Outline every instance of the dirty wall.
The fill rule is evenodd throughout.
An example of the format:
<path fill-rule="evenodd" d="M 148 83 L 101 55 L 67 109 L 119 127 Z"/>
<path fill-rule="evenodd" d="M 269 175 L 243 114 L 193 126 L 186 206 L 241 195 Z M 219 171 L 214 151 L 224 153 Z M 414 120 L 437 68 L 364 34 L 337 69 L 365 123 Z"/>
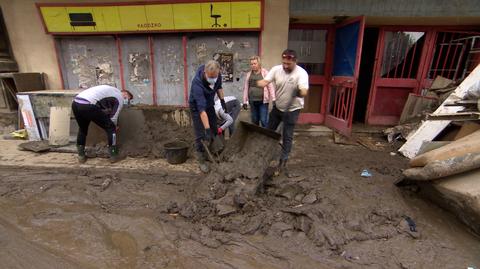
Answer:
<path fill-rule="evenodd" d="M 213 58 L 219 62 L 222 68 L 222 77 L 223 87 L 225 91 L 225 95 L 234 95 L 241 101 L 243 94 L 242 89 L 245 76 L 250 69 L 249 62 L 249 57 L 258 54 L 258 33 L 233 33 L 229 34 L 225 33 L 220 34 L 216 33 L 210 33 L 208 34 L 198 34 L 190 35 L 187 40 L 187 54 L 188 76 L 188 82 L 192 81 L 196 71 L 200 65 Z"/>
<path fill-rule="evenodd" d="M 107 36 L 65 37 L 57 38 L 58 49 L 65 88 L 70 89 L 84 89 L 101 84 L 106 84 L 130 90 L 134 95 L 134 103 L 140 104 L 183 105 L 186 99 L 185 85 L 189 89 L 192 80 L 199 66 L 211 59 L 217 60 L 222 67 L 223 86 L 227 95 L 234 95 L 241 100 L 243 94 L 242 89 L 245 75 L 249 70 L 249 56 L 258 55 L 258 32 L 251 33 L 206 33 L 188 34 L 186 39 L 187 83 L 184 83 L 184 51 L 182 43 L 183 34 L 169 35 L 159 34 L 155 35 L 121 36 L 116 38 Z M 154 60 L 154 77 L 152 77 L 152 56 Z M 121 85 L 122 71 L 125 85 Z M 149 51 L 152 46 L 152 55 Z"/>

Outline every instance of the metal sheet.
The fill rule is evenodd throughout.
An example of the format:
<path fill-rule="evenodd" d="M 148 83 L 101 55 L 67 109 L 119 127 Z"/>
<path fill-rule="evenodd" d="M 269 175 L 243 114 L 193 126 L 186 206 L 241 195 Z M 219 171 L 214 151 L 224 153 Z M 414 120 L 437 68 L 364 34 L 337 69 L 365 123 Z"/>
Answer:
<path fill-rule="evenodd" d="M 97 36 L 91 37 L 64 37 L 57 39 L 62 72 L 63 74 L 65 88 L 70 89 L 88 88 L 97 85 L 106 84 L 114 86 L 118 88 L 121 86 L 117 48 L 113 37 Z"/>
<path fill-rule="evenodd" d="M 153 49 L 155 57 L 155 70 L 157 99 L 157 104 L 162 105 L 183 105 L 185 100 L 184 87 L 184 71 L 182 37 L 178 35 L 159 35 L 154 37 Z"/>
<path fill-rule="evenodd" d="M 219 56 L 218 61 L 222 55 L 229 54 L 233 54 L 233 75 L 230 82 L 224 80 L 223 87 L 225 91 L 225 95 L 233 95 L 242 101 L 243 93 L 243 83 L 246 74 L 249 70 L 249 58 L 254 55 L 258 55 L 258 33 L 244 33 L 240 34 L 232 33 L 217 33 L 213 34 L 203 33 L 189 35 L 187 46 L 188 84 L 189 86 L 199 66 L 206 63 L 209 60 Z"/>
<path fill-rule="evenodd" d="M 149 49 L 148 38 L 147 36 L 129 36 L 125 37 L 121 37 L 122 62 L 126 89 L 130 91 L 134 95 L 133 104 L 153 104 L 153 94 L 151 74 L 151 61 Z"/>

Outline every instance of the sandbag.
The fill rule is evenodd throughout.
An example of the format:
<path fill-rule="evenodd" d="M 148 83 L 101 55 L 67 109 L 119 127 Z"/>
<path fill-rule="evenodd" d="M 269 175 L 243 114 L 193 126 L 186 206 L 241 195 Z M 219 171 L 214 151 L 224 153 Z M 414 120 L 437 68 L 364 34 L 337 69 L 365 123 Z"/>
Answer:
<path fill-rule="evenodd" d="M 434 161 L 429 163 L 423 167 L 417 167 L 408 169 L 403 172 L 403 174 L 407 179 L 416 180 L 432 180 L 441 178 L 461 173 L 480 168 L 480 153 L 470 153 L 465 155 L 451 158 L 446 160 Z"/>
<path fill-rule="evenodd" d="M 412 159 L 409 163 L 411 167 L 421 167 L 426 165 L 431 162 L 436 161 L 446 160 L 451 158 L 465 155 L 469 153 L 480 153 L 480 130 L 471 134 L 440 148 L 427 152 L 416 157 Z"/>

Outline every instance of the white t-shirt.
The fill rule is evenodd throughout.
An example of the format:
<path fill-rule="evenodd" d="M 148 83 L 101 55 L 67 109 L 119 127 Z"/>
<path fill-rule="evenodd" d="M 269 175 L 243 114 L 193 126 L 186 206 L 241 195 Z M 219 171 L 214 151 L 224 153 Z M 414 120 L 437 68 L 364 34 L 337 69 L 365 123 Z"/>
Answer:
<path fill-rule="evenodd" d="M 220 99 L 216 98 L 214 106 L 216 115 L 218 119 L 220 119 L 223 124 L 219 127 L 223 130 L 224 130 L 230 126 L 233 122 L 233 119 L 229 114 L 225 113 L 221 105 Z M 226 96 L 225 95 L 224 100 L 227 104 L 228 102 L 233 100 L 237 100 L 236 97 L 232 96 Z"/>
<path fill-rule="evenodd" d="M 300 89 L 309 90 L 309 80 L 308 73 L 301 67 L 297 65 L 292 72 L 288 73 L 285 72 L 282 65 L 277 65 L 272 68 L 264 79 L 275 84 L 276 103 L 276 108 L 283 112 L 289 109 L 289 111 L 293 111 L 304 108 L 304 97 L 292 97 L 296 99 L 294 99 L 292 103 L 290 108 L 288 108 L 290 101 L 295 90 Z"/>
<path fill-rule="evenodd" d="M 112 111 L 109 111 L 109 115 L 114 123 L 117 124 L 118 117 L 123 105 L 123 97 L 120 90 L 114 87 L 107 85 L 98 85 L 100 86 L 95 86 L 87 89 L 79 93 L 77 96 L 90 102 L 90 104 L 95 105 L 99 103 L 101 107 L 109 108 Z"/>

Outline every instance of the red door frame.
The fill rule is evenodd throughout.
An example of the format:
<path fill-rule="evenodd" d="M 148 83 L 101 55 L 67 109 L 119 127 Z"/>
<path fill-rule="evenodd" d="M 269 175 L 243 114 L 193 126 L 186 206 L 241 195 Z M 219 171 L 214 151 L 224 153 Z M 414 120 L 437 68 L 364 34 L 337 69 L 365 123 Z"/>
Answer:
<path fill-rule="evenodd" d="M 335 37 L 332 37 L 332 50 L 330 53 L 332 58 L 331 62 L 332 68 L 330 74 L 330 79 L 328 87 L 327 103 L 328 107 L 326 111 L 325 124 L 326 125 L 335 129 L 345 135 L 351 135 L 352 127 L 352 122 L 358 81 L 361 57 L 365 24 L 365 16 L 361 16 L 355 18 L 349 19 L 339 24 L 334 25 L 334 29 L 348 25 L 356 22 L 360 22 L 359 32 L 354 71 L 352 76 L 345 77 L 341 76 L 334 77 L 332 73 L 333 71 L 333 57 L 334 53 L 333 49 L 335 45 L 334 43 Z M 343 108 L 343 102 L 347 102 L 348 107 L 348 115 L 346 115 L 347 121 L 336 117 L 329 112 L 330 106 L 335 106 L 334 109 L 336 109 L 336 106 L 341 103 Z M 341 100 L 335 99 L 334 104 L 330 104 L 332 93 L 331 85 L 336 85 L 343 88 L 341 89 L 351 88 L 351 95 L 348 90 L 346 96 L 342 96 Z M 336 30 L 331 32 L 335 34 Z"/>
<path fill-rule="evenodd" d="M 390 116 L 374 115 L 373 111 L 376 104 L 375 102 L 379 87 L 393 87 L 411 89 L 410 92 L 417 94 L 420 92 L 421 86 L 421 82 L 424 72 L 429 69 L 426 67 L 427 59 L 427 55 L 432 42 L 434 42 L 434 36 L 430 30 L 429 32 L 429 27 L 403 26 L 386 26 L 380 28 L 374 67 L 374 72 L 371 85 L 365 121 L 370 125 L 393 125 L 397 123 L 400 116 Z M 385 33 L 389 31 L 400 31 L 425 32 L 425 41 L 422 50 L 418 66 L 417 74 L 414 79 L 402 78 L 381 78 L 380 74 L 382 68 L 383 54 L 385 46 Z"/>
<path fill-rule="evenodd" d="M 377 94 L 378 87 L 399 87 L 412 88 L 411 92 L 415 94 L 419 94 L 423 88 L 428 88 L 433 81 L 427 77 L 430 68 L 430 64 L 433 59 L 435 51 L 435 44 L 436 38 L 439 32 L 463 32 L 467 33 L 478 34 L 478 32 L 474 32 L 475 26 L 386 26 L 380 26 L 380 28 L 374 67 L 374 74 L 372 80 L 366 114 L 365 122 L 370 125 L 397 125 L 400 116 L 390 116 L 374 115 L 373 111 L 376 104 L 375 102 Z M 385 31 L 408 31 L 425 32 L 426 36 L 424 45 L 418 66 L 417 75 L 415 79 L 403 79 L 381 78 L 380 74 L 382 66 L 383 55 L 385 36 Z"/>
<path fill-rule="evenodd" d="M 330 76 L 332 65 L 332 58 L 334 31 L 334 25 L 312 24 L 290 24 L 289 29 L 303 29 L 322 30 L 326 30 L 326 45 L 325 50 L 324 71 L 324 75 L 319 75 L 309 74 L 309 84 L 316 86 L 321 86 L 322 88 L 321 100 L 317 100 L 321 102 L 320 107 L 320 113 L 300 113 L 298 121 L 299 124 L 322 124 L 325 120 L 325 116 L 326 106 Z"/>

